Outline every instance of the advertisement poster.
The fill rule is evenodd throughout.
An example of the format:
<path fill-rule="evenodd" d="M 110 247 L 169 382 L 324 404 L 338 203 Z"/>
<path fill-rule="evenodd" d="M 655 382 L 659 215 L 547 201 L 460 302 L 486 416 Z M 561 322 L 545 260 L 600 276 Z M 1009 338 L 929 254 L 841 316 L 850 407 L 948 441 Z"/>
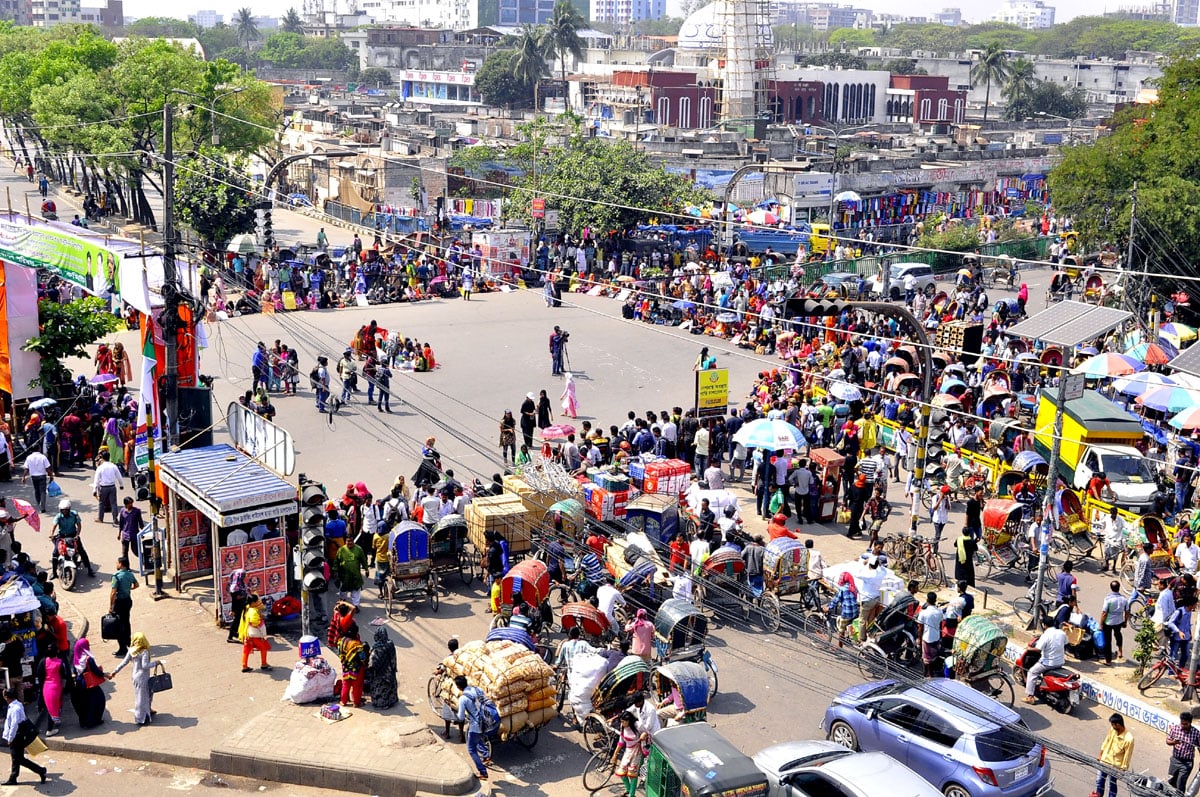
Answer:
<path fill-rule="evenodd" d="M 200 525 L 201 514 L 196 510 L 181 510 L 177 512 L 177 535 L 181 545 L 192 545 L 197 543 L 192 539 L 200 536 Z"/>
<path fill-rule="evenodd" d="M 245 571 L 245 582 L 247 590 L 261 596 L 268 605 L 287 594 L 287 577 L 288 547 L 286 539 L 282 537 L 220 548 L 220 565 L 218 575 L 222 616 L 228 620 L 231 616 L 232 602 L 228 584 L 231 572 L 240 568 Z"/>
<path fill-rule="evenodd" d="M 285 539 L 281 538 L 264 540 L 265 556 L 265 567 L 273 567 L 286 566 L 287 558 L 287 543 Z"/>

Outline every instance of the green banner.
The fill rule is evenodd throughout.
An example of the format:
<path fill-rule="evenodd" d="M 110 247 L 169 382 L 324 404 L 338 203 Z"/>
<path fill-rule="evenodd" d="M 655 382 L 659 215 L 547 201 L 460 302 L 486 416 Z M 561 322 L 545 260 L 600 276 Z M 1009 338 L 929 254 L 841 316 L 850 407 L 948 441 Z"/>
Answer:
<path fill-rule="evenodd" d="M 30 268 L 43 268 L 92 294 L 101 295 L 118 291 L 119 255 L 87 237 L 48 227 L 33 226 L 0 220 L 0 259 Z"/>

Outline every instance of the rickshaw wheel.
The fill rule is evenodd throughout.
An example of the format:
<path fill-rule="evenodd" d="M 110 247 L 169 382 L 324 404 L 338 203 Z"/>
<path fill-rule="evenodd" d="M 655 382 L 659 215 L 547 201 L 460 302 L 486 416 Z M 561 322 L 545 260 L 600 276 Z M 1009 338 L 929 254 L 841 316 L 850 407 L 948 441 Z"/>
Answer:
<path fill-rule="evenodd" d="M 539 729 L 535 727 L 526 727 L 516 734 L 514 738 L 519 745 L 527 750 L 532 750 L 538 741 L 539 735 Z"/>
<path fill-rule="evenodd" d="M 817 648 L 826 649 L 832 645 L 833 633 L 830 616 L 822 609 L 814 608 L 807 611 L 804 616 L 804 631 L 809 634 L 812 645 Z"/>
<path fill-rule="evenodd" d="M 694 586 L 692 599 L 695 606 L 700 612 L 704 612 L 705 607 L 704 602 L 706 589 L 703 583 L 695 583 Z"/>
<path fill-rule="evenodd" d="M 581 724 L 581 732 L 583 736 L 585 749 L 602 754 L 606 751 L 610 751 L 610 737 L 614 732 L 602 715 L 592 712 L 585 716 Z"/>
<path fill-rule="evenodd" d="M 876 680 L 888 677 L 890 666 L 890 662 L 883 650 L 873 643 L 866 643 L 861 648 L 857 657 L 857 665 L 862 676 L 867 679 Z"/>
<path fill-rule="evenodd" d="M 1128 585 L 1132 585 L 1134 583 L 1136 572 L 1136 562 L 1127 562 L 1122 568 L 1120 572 L 1120 577 L 1122 582 Z"/>
<path fill-rule="evenodd" d="M 439 581 L 436 572 L 431 572 L 427 588 L 427 592 L 429 601 L 432 611 L 437 612 L 440 604 L 439 587 Z"/>
<path fill-rule="evenodd" d="M 994 568 L 991 555 L 981 549 L 976 556 L 975 563 L 977 569 L 983 569 L 983 575 L 985 579 L 989 579 L 992 575 Z"/>
<path fill-rule="evenodd" d="M 932 588 L 933 582 L 933 578 L 927 562 L 923 559 L 918 558 L 911 563 L 908 575 L 912 579 L 920 582 L 920 589 L 924 591 Z"/>
<path fill-rule="evenodd" d="M 386 577 L 383 589 L 383 595 L 385 612 L 388 617 L 394 616 L 395 612 L 395 600 L 394 598 L 395 584 L 390 572 Z"/>
<path fill-rule="evenodd" d="M 977 680 L 972 681 L 971 685 L 984 694 L 1010 707 L 1014 705 L 1015 695 L 1013 681 L 1003 673 L 993 672 Z"/>
<path fill-rule="evenodd" d="M 491 629 L 506 627 L 509 625 L 508 618 L 501 612 L 494 614 L 490 626 Z"/>
<path fill-rule="evenodd" d="M 707 653 L 704 664 L 709 684 L 709 701 L 717 695 L 719 688 L 719 681 L 717 673 L 708 660 L 707 661 Z"/>
<path fill-rule="evenodd" d="M 457 568 L 459 576 L 464 585 L 470 585 L 474 578 L 473 569 L 467 556 L 465 550 L 459 550 L 458 555 Z"/>
<path fill-rule="evenodd" d="M 614 767 L 611 761 L 611 753 L 602 750 L 595 752 L 585 766 L 582 775 L 583 785 L 589 792 L 593 793 L 605 787 L 612 779 L 614 772 Z"/>
<path fill-rule="evenodd" d="M 759 610 L 762 620 L 762 624 L 767 631 L 771 633 L 778 631 L 781 625 L 781 609 L 779 598 L 773 593 L 766 593 L 761 598 L 759 604 Z"/>
<path fill-rule="evenodd" d="M 427 695 L 429 704 L 434 713 L 440 718 L 442 707 L 444 702 L 438 695 L 439 687 L 442 677 L 436 674 L 430 677 L 427 686 Z"/>

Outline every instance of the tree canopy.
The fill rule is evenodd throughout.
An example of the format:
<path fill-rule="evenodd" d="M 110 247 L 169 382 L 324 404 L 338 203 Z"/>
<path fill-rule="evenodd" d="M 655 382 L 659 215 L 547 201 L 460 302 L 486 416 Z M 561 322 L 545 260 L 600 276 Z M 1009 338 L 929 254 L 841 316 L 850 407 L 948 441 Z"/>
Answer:
<path fill-rule="evenodd" d="M 476 72 L 474 85 L 487 104 L 512 109 L 532 108 L 534 103 L 534 84 L 516 73 L 513 64 L 517 52 L 513 50 L 499 50 L 490 54 Z"/>
<path fill-rule="evenodd" d="M 40 386 L 47 395 L 55 395 L 72 381 L 72 372 L 61 361 L 69 357 L 87 357 L 84 347 L 116 331 L 123 324 L 111 313 L 107 300 L 100 297 L 88 296 L 66 303 L 44 300 L 38 302 L 40 333 L 26 342 L 22 349 L 40 354 L 39 375 L 32 386 Z"/>

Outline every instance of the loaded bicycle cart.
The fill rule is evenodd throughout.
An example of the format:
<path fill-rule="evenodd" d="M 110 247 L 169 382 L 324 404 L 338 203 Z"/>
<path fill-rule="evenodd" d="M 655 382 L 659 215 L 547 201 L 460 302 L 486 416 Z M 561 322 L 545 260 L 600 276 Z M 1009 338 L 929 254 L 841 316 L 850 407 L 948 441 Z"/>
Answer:
<path fill-rule="evenodd" d="M 1009 640 L 1008 629 L 990 617 L 974 614 L 960 620 L 953 639 L 953 655 L 947 662 L 947 667 L 952 669 L 954 677 L 967 683 L 990 697 L 1011 706 L 1014 702 L 1014 681 L 1005 668 L 1003 656 Z"/>
<path fill-rule="evenodd" d="M 557 716 L 554 670 L 526 645 L 514 640 L 503 640 L 469 642 L 443 661 L 429 681 L 427 691 L 430 705 L 440 721 L 445 716 L 443 709 L 457 710 L 461 693 L 453 682 L 457 675 L 465 676 L 469 685 L 479 687 L 495 705 L 500 717 L 499 725 L 489 740 L 489 756 L 491 742 L 512 740 L 529 750 L 537 743 L 540 730 Z"/>
<path fill-rule="evenodd" d="M 427 600 L 435 613 L 439 607 L 438 575 L 434 569 L 430 551 L 430 535 L 424 526 L 413 521 L 405 521 L 389 533 L 390 566 L 382 589 L 386 614 L 390 617 L 395 614 L 397 602 L 403 600 Z"/>

